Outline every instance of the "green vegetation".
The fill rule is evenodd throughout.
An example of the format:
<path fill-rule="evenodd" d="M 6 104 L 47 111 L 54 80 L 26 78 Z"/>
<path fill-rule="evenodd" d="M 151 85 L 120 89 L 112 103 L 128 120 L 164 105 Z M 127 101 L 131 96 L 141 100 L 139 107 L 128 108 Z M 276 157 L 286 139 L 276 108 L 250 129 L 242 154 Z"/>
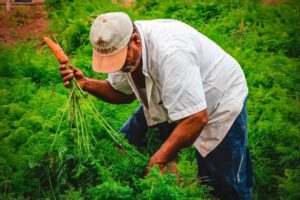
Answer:
<path fill-rule="evenodd" d="M 169 173 L 162 176 L 157 168 L 151 170 L 150 175 L 145 178 L 145 170 L 148 160 L 157 147 L 157 142 L 152 135 L 157 133 L 151 130 L 147 138 L 149 145 L 141 150 L 144 156 L 129 156 L 137 152 L 121 136 L 117 138 L 129 153 L 122 153 L 114 141 L 89 108 L 89 101 L 116 131 L 120 127 L 137 107 L 138 102 L 128 105 L 111 105 L 89 96 L 78 100 L 89 134 L 93 134 L 97 141 L 90 146 L 90 153 L 85 154 L 78 149 L 77 133 L 70 129 L 70 119 L 62 116 L 70 92 L 63 87 L 57 67 L 58 63 L 47 47 L 35 48 L 40 41 L 24 44 L 20 42 L 14 45 L 0 45 L 0 118 L 0 199 L 167 199 L 208 199 L 208 188 L 202 186 L 196 178 L 196 165 L 193 148 L 186 149 L 179 156 L 179 179 Z M 186 22 L 215 41 L 238 60 L 245 72 L 250 90 L 248 101 L 249 127 L 249 144 L 255 167 L 255 199 L 300 199 L 300 123 L 300 75 L 300 30 L 299 3 L 295 1 L 272 4 L 264 4 L 258 1 L 208 1 L 182 0 L 178 1 L 138 0 L 132 8 L 123 8 L 120 3 L 112 4 L 107 0 L 73 1 L 50 0 L 46 2 L 49 17 L 52 21 L 51 28 L 64 49 L 70 56 L 72 63 L 82 69 L 87 76 L 105 79 L 105 75 L 95 74 L 90 67 L 92 50 L 89 40 L 89 30 L 93 19 L 100 13 L 112 11 L 126 11 L 135 19 L 173 18 Z M 56 132 L 62 119 L 61 127 Z"/>

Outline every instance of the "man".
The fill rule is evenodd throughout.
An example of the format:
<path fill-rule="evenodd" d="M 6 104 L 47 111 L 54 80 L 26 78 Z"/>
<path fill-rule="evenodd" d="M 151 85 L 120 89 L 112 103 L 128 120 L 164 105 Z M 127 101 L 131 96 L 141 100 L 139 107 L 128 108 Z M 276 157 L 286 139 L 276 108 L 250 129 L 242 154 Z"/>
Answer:
<path fill-rule="evenodd" d="M 175 158 L 180 149 L 193 145 L 197 148 L 198 175 L 203 182 L 213 187 L 215 195 L 221 199 L 252 199 L 252 165 L 247 147 L 247 140 L 246 101 L 248 90 L 244 74 L 238 63 L 215 43 L 188 25 L 175 20 L 163 20 L 137 21 L 133 23 L 128 15 L 120 12 L 103 14 L 97 17 L 91 28 L 90 37 L 93 47 L 93 60 L 92 65 L 95 72 L 102 73 L 109 73 L 108 80 L 97 80 L 85 77 L 79 69 L 67 70 L 65 65 L 60 66 L 61 73 L 65 87 L 69 86 L 69 80 L 74 76 L 84 90 L 105 101 L 117 104 L 131 103 L 136 97 L 142 104 L 128 121 L 121 128 L 120 133 L 125 133 L 129 142 L 138 147 L 143 146 L 143 139 L 148 127 L 157 127 L 164 134 L 165 140 L 162 145 L 152 157 L 149 163 L 149 167 L 158 164 L 162 169 Z"/>

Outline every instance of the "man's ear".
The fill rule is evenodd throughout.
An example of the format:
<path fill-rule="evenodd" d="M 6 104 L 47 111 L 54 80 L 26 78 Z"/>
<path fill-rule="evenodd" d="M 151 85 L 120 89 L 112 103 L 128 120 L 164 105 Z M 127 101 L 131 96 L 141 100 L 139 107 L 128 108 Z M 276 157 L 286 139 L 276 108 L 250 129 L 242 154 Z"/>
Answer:
<path fill-rule="evenodd" d="M 141 45 L 141 39 L 138 33 L 133 33 L 131 39 L 132 37 L 132 40 L 136 45 L 140 47 Z"/>

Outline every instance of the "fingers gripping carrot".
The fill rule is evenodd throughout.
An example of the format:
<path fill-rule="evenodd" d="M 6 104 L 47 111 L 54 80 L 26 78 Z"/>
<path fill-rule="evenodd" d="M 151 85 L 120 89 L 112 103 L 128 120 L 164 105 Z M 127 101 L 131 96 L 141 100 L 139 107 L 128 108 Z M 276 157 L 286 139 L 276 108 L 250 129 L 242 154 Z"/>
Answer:
<path fill-rule="evenodd" d="M 44 37 L 44 41 L 51 49 L 55 55 L 58 61 L 62 64 L 70 64 L 70 61 L 68 57 L 63 51 L 59 44 L 58 44 L 54 42 L 49 38 L 48 37 Z"/>

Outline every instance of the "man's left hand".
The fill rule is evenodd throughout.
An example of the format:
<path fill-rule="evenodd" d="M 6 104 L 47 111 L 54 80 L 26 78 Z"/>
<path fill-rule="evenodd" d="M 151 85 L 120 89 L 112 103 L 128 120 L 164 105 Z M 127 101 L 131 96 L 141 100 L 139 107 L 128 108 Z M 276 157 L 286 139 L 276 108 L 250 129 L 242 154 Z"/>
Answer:
<path fill-rule="evenodd" d="M 163 174 L 164 174 L 167 168 L 176 176 L 178 176 L 178 174 L 176 166 L 176 161 L 173 160 L 168 162 L 169 163 L 164 163 L 160 162 L 160 158 L 156 155 L 160 153 L 157 153 L 153 155 L 148 165 L 148 166 L 146 174 L 148 174 L 150 169 L 155 165 L 159 165 L 160 172 Z"/>
<path fill-rule="evenodd" d="M 161 172 L 162 173 L 166 172 L 165 171 L 166 165 L 168 162 L 165 158 L 165 156 L 161 154 L 158 150 L 152 157 L 148 165 L 148 169 L 147 172 L 148 174 L 148 172 L 153 166 L 157 164 L 157 166 L 158 164 Z"/>

